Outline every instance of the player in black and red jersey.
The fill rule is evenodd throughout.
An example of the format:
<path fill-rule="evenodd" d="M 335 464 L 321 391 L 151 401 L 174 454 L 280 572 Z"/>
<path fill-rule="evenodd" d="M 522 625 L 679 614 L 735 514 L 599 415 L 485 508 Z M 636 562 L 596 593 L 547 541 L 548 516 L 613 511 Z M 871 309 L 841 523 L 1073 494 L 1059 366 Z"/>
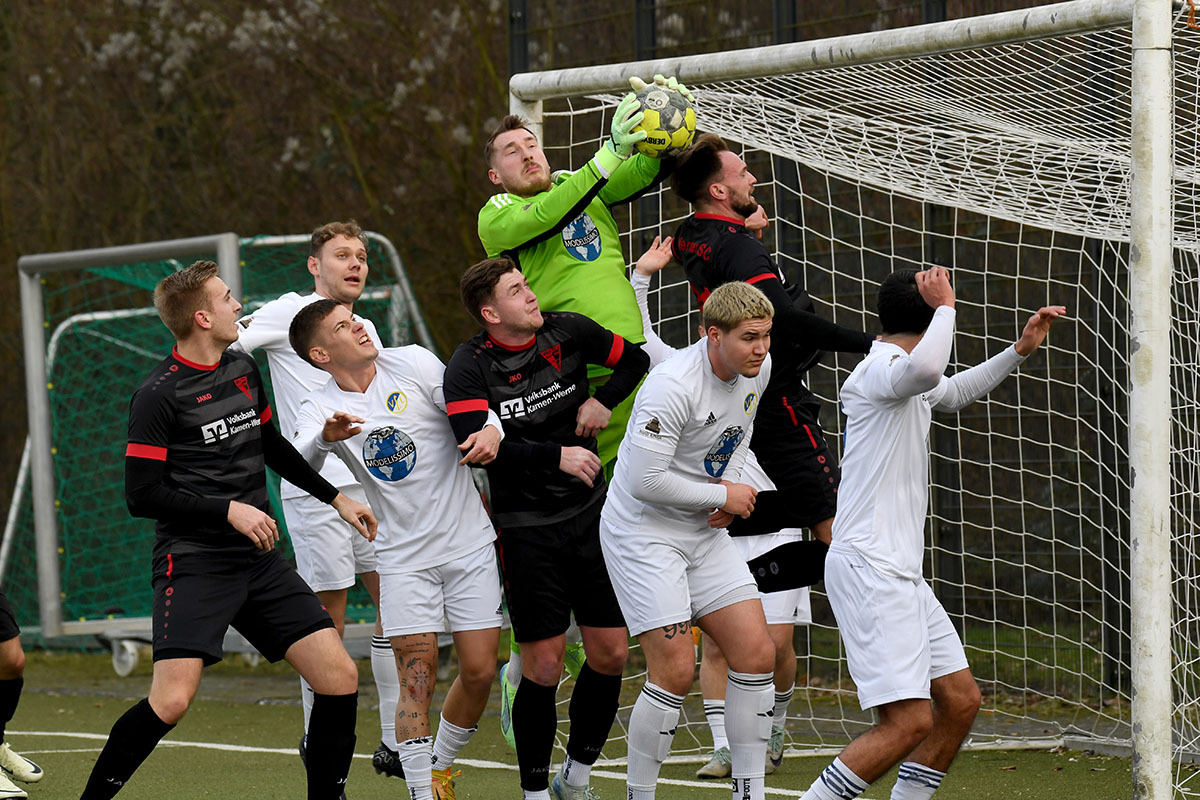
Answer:
<path fill-rule="evenodd" d="M 755 233 L 766 225 L 766 216 L 752 195 L 756 181 L 744 161 L 728 149 L 724 141 L 714 134 L 703 134 L 680 160 L 671 180 L 674 191 L 693 205 L 694 213 L 679 226 L 672 244 L 673 256 L 682 264 L 701 307 L 711 290 L 729 281 L 745 281 L 764 291 L 776 310 L 772 349 L 773 369 L 770 384 L 761 399 L 751 448 L 793 513 L 785 527 L 809 527 L 818 539 L 828 544 L 836 505 L 837 469 L 818 422 L 819 401 L 805 385 L 804 376 L 827 351 L 867 353 L 875 335 L 842 327 L 813 313 L 813 303 L 801 285 L 791 285 Z M 755 505 L 759 527 L 768 523 L 767 508 Z"/>
<path fill-rule="evenodd" d="M 456 349 L 446 368 L 444 388 L 451 424 L 460 443 L 482 427 L 488 407 L 498 413 L 507 431 L 496 458 L 488 467 L 494 520 L 498 529 L 502 569 L 514 634 L 522 650 L 522 675 L 511 712 L 521 783 L 526 798 L 546 798 L 551 787 L 558 798 L 587 797 L 590 772 L 617 712 L 621 675 L 628 649 L 626 628 L 600 550 L 598 526 L 606 490 L 595 435 L 608 424 L 612 409 L 630 395 L 646 372 L 649 357 L 638 347 L 582 315 L 568 312 L 542 314 L 525 278 L 512 261 L 502 258 L 484 260 L 466 271 L 460 285 L 463 303 L 485 330 Z M 563 770 L 549 787 L 549 768 L 556 724 L 555 693 L 563 667 L 565 637 L 572 611 L 579 626 L 586 655 L 570 702 L 571 731 Z M 588 364 L 602 365 L 614 371 L 609 381 L 588 398 Z"/>
<path fill-rule="evenodd" d="M 744 281 L 762 290 L 775 307 L 771 352 L 773 367 L 770 381 L 760 402 L 751 449 L 777 490 L 760 492 L 751 518 L 733 522 L 728 531 L 735 536 L 767 534 L 786 529 L 809 528 L 818 542 L 829 545 L 840 477 L 838 467 L 818 421 L 820 402 L 805 384 L 805 375 L 827 351 L 867 353 L 875 336 L 842 327 L 813 313 L 813 303 L 801 285 L 790 284 L 759 239 L 768 219 L 752 195 L 756 180 L 745 163 L 715 134 L 703 134 L 681 158 L 671 180 L 676 193 L 693 205 L 694 213 L 678 227 L 672 243 L 672 254 L 682 264 L 701 307 L 712 290 L 727 282 Z M 783 564 L 782 574 L 755 570 L 765 591 L 763 577 L 774 576 L 790 588 L 819 580 L 824 557 L 822 544 L 795 541 L 751 561 Z M 782 760 L 786 711 L 793 692 L 789 669 L 777 669 L 774 729 L 770 742 L 768 771 L 772 773 Z M 795 665 L 791 624 L 770 625 L 777 650 L 777 665 Z M 718 751 L 697 775 L 722 776 L 729 772 Z M 720 657 L 714 643 L 705 638 L 702 686 L 709 662 Z M 719 710 L 720 700 L 706 693 L 706 709 L 712 699 Z"/>
<path fill-rule="evenodd" d="M 357 672 L 324 608 L 308 586 L 274 549 L 279 533 L 268 504 L 265 465 L 335 509 L 370 540 L 377 526 L 369 508 L 343 495 L 314 471 L 270 422 L 272 414 L 258 369 L 251 357 L 226 349 L 237 337 L 236 317 L 241 309 L 211 262 L 202 261 L 163 279 L 155 289 L 155 308 L 178 341 L 170 356 L 152 371 L 131 399 L 126 468 L 126 499 L 132 514 L 157 520 L 152 569 L 154 670 L 149 697 L 132 706 L 114 725 L 80 800 L 102 800 L 113 797 L 188 709 L 198 688 L 203 667 L 221 661 L 224 635 L 231 624 L 270 661 L 286 659 L 315 689 L 307 763 L 309 800 L 331 800 L 342 795 L 355 741 Z"/>

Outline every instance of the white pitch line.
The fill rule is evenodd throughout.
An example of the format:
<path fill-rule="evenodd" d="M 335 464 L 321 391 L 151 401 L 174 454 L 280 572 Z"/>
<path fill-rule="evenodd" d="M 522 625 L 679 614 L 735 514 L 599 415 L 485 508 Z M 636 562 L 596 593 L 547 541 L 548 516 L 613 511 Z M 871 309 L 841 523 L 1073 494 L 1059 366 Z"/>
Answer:
<path fill-rule="evenodd" d="M 296 755 L 296 748 L 277 748 L 165 739 L 160 742 L 160 746 L 187 747 L 229 752 L 289 755 Z M 108 734 L 59 731 L 23 731 L 9 730 L 8 736 L 59 737 L 92 740 L 107 740 Z M 664 778 L 660 777 L 658 783 L 663 784 L 703 789 L 713 789 L 728 793 L 729 787 L 725 781 L 706 782 Z M 455 763 L 472 767 L 510 771 L 517 771 L 517 765 L 485 760 L 459 758 Z M 786 797 L 800 797 L 805 793 L 801 791 L 766 787 L 765 794 Z M 619 781 L 626 781 L 626 773 L 593 770 L 591 776 Z M 372 754 L 354 753 L 354 758 L 371 760 Z M 36 751 L 41 752 L 93 752 L 93 750 L 81 751 Z"/>

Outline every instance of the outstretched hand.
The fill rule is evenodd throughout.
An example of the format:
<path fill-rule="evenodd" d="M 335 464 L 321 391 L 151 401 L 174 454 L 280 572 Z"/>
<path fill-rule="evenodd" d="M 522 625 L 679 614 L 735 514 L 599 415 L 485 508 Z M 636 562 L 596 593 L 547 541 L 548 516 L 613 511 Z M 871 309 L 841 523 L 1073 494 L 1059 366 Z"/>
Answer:
<path fill-rule="evenodd" d="M 1018 341 L 1014 344 L 1014 348 L 1019 355 L 1027 356 L 1040 346 L 1048 334 L 1051 323 L 1056 319 L 1066 315 L 1066 306 L 1047 306 L 1039 309 L 1027 322 Z"/>
<path fill-rule="evenodd" d="M 649 276 L 660 270 L 668 264 L 672 257 L 671 245 L 673 240 L 670 236 L 664 238 L 656 236 L 650 248 L 639 258 L 634 267 L 634 271 L 640 275 Z"/>
<path fill-rule="evenodd" d="M 364 422 L 364 419 L 341 411 L 336 411 L 326 419 L 322 432 L 323 440 L 330 443 L 345 440 L 361 432 L 361 428 L 359 424 Z"/>
<path fill-rule="evenodd" d="M 625 159 L 630 157 L 636 144 L 646 138 L 647 134 L 645 130 L 632 130 L 643 121 L 644 115 L 634 93 L 628 93 L 617 106 L 611 125 L 611 136 L 606 145 L 620 158 Z"/>
<path fill-rule="evenodd" d="M 689 102 L 694 103 L 695 99 L 693 93 L 674 76 L 668 78 L 660 74 L 656 74 L 653 79 L 655 84 L 672 91 L 676 91 L 683 95 Z M 634 76 L 629 79 L 630 85 L 634 92 L 638 92 L 650 85 L 638 77 Z"/>

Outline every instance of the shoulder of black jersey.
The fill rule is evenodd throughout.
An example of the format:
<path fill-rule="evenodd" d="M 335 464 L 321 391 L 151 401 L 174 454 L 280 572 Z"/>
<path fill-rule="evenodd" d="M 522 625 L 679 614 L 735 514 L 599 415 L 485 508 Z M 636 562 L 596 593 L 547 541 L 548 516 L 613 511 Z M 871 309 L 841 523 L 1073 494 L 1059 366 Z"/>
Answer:
<path fill-rule="evenodd" d="M 256 361 L 252 355 L 236 350 L 229 348 L 223 352 L 221 362 L 236 362 L 238 361 L 247 362 L 256 372 L 258 368 Z"/>
<path fill-rule="evenodd" d="M 459 344 L 452 353 L 446 365 L 448 365 L 457 361 L 461 362 L 465 359 L 474 359 L 484 351 L 487 339 L 486 334 L 481 331 L 465 342 Z"/>
<path fill-rule="evenodd" d="M 145 390 L 156 391 L 164 384 L 172 384 L 179 373 L 181 366 L 179 361 L 172 355 L 168 355 L 150 370 L 146 377 L 142 380 L 135 391 L 135 396 Z"/>

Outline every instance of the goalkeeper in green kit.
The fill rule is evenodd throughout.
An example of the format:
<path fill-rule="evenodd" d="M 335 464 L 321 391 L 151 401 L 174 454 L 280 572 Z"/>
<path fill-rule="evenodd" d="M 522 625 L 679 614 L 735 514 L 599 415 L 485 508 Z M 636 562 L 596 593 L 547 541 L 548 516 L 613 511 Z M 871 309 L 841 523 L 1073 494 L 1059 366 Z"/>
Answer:
<path fill-rule="evenodd" d="M 633 200 L 670 175 L 674 159 L 653 159 L 633 152 L 635 146 L 647 133 L 633 130 L 644 117 L 632 92 L 616 107 L 610 137 L 581 169 L 552 174 L 544 152 L 527 121 L 516 115 L 506 116 L 486 141 L 485 152 L 489 179 L 504 190 L 485 203 L 478 216 L 478 235 L 489 257 L 506 256 L 518 265 L 543 310 L 579 312 L 628 341 L 640 344 L 645 341 L 639 308 L 627 274 L 617 226 L 609 208 Z M 609 424 L 597 432 L 598 453 L 607 479 L 611 474 L 636 392 L 612 410 Z M 511 660 L 500 669 L 501 729 L 510 746 L 516 749 L 511 727 L 511 708 L 522 673 L 519 646 L 513 641 Z M 577 642 L 565 646 L 566 666 L 573 676 L 579 676 L 583 653 Z M 655 77 L 655 82 L 694 100 L 689 90 L 674 78 Z M 593 391 L 607 380 L 611 370 L 589 366 L 589 376 Z M 640 91 L 647 84 L 631 77 L 633 91 Z M 556 793 L 558 800 L 570 800 L 569 796 Z M 545 353 L 552 364 L 557 354 Z"/>
<path fill-rule="evenodd" d="M 505 191 L 491 197 L 478 214 L 478 235 L 489 257 L 507 256 L 517 264 L 545 311 L 569 311 L 583 314 L 632 343 L 644 343 L 641 316 L 625 270 L 626 264 L 610 207 L 632 201 L 671 174 L 674 159 L 653 159 L 633 152 L 635 144 L 646 137 L 645 131 L 632 131 L 643 117 L 633 93 L 629 93 L 616 108 L 609 138 L 582 168 L 552 175 L 543 149 L 525 120 L 515 115 L 506 116 L 488 139 L 485 148 L 489 179 Z M 610 475 L 635 395 L 631 396 L 613 410 L 610 424 L 597 434 L 598 451 L 606 473 Z M 689 90 L 673 78 L 656 77 L 656 81 L 693 99 Z M 594 367 L 589 374 L 593 388 L 607 380 L 610 370 Z M 646 85 L 635 77 L 630 81 L 636 91 Z"/>

